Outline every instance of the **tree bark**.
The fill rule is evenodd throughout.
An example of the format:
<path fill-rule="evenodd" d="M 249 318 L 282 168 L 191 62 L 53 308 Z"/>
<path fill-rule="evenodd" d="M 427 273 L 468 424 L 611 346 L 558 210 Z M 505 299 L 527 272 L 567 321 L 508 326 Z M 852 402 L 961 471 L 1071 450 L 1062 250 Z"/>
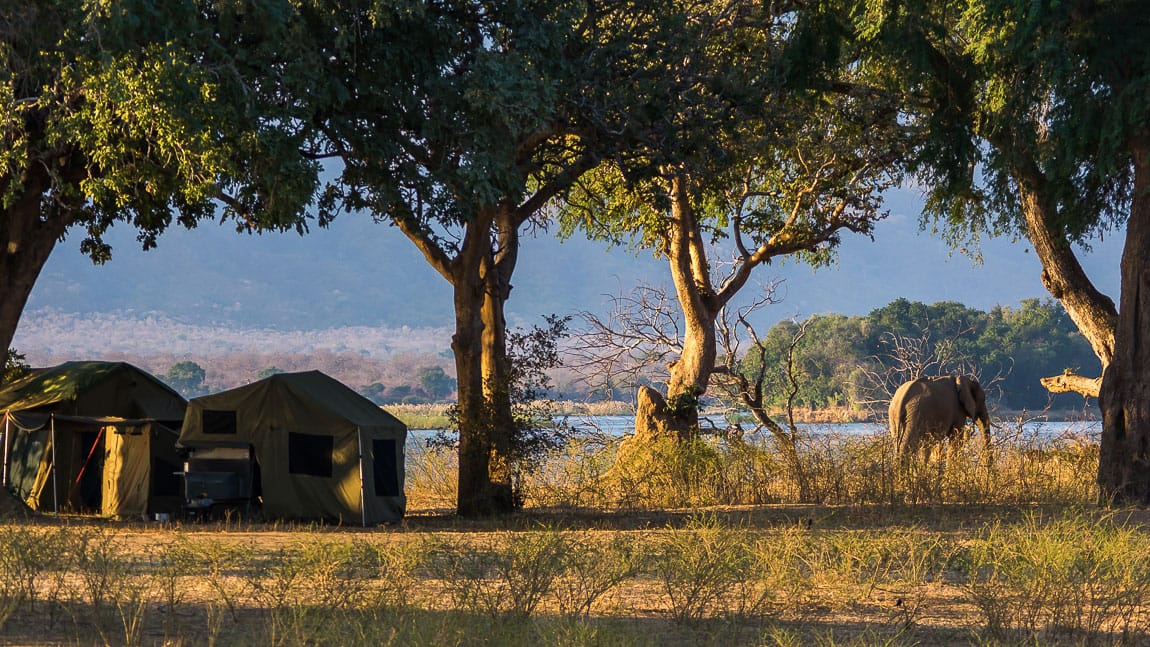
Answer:
<path fill-rule="evenodd" d="M 1084 271 L 1069 243 L 1051 226 L 1055 208 L 1046 197 L 1042 187 L 1044 180 L 1036 168 L 1019 168 L 1015 174 L 1030 241 L 1042 266 L 1042 282 L 1053 297 L 1059 300 L 1078 329 L 1090 344 L 1101 365 L 1100 374 L 1104 375 L 1114 356 L 1115 350 L 1115 330 L 1118 319 L 1118 313 L 1111 299 L 1097 290 Z M 1087 397 L 1098 397 L 1098 380 L 1066 380 L 1062 375 L 1042 379 L 1043 384 L 1053 392 L 1075 391 Z"/>
<path fill-rule="evenodd" d="M 489 471 L 491 492 L 490 513 L 510 513 L 519 505 L 514 486 L 513 452 L 514 436 L 516 431 L 511 399 L 512 382 L 511 369 L 507 355 L 505 306 L 511 292 L 511 280 L 517 260 L 519 241 L 519 226 L 508 209 L 501 208 L 495 218 L 496 246 L 483 265 L 484 298 L 481 316 L 483 324 L 482 343 L 482 377 L 484 396 L 489 417 Z"/>
<path fill-rule="evenodd" d="M 1050 393 L 1077 393 L 1087 397 L 1099 398 L 1102 378 L 1090 378 L 1069 373 L 1064 374 L 1039 379 L 1041 383 Z"/>
<path fill-rule="evenodd" d="M 455 318 L 455 331 L 451 341 L 456 364 L 458 393 L 459 456 L 457 510 L 460 515 L 471 516 L 487 514 L 492 506 L 490 501 L 493 497 L 490 475 L 489 426 L 484 397 L 482 373 L 482 312 L 484 288 L 479 272 L 478 259 L 474 258 L 476 242 L 470 239 L 478 237 L 469 229 L 461 255 L 457 258 L 452 280 Z"/>
<path fill-rule="evenodd" d="M 1138 504 L 1143 505 L 1150 503 L 1150 362 L 1150 267 L 1147 257 L 1150 241 L 1150 142 L 1142 138 L 1132 146 L 1134 169 L 1133 197 L 1121 265 L 1121 299 L 1114 339 L 1113 359 L 1103 374 L 1099 403 L 1102 410 L 1103 427 L 1098 475 L 1100 503 L 1104 505 Z"/>
<path fill-rule="evenodd" d="M 698 400 L 706 391 L 716 358 L 715 320 L 718 314 L 710 278 L 705 246 L 691 204 L 685 178 L 673 176 L 670 183 L 671 211 L 664 250 L 669 263 L 676 294 L 683 316 L 682 347 L 678 360 L 671 365 L 666 398 L 653 399 L 650 393 L 645 394 L 650 401 L 637 409 L 636 428 L 661 430 L 675 433 L 683 440 L 698 431 Z"/>
<path fill-rule="evenodd" d="M 55 246 L 74 219 L 73 212 L 59 205 L 42 206 L 48 178 L 24 178 L 24 190 L 12 206 L 4 211 L 3 220 L 0 224 L 0 244 L 4 245 L 0 253 L 0 351 L 9 349 L 28 299 L 38 277 Z"/>
<path fill-rule="evenodd" d="M 452 285 L 455 320 L 452 348 L 456 364 L 458 397 L 459 453 L 457 512 L 464 516 L 485 516 L 510 510 L 510 494 L 499 462 L 493 463 L 493 417 L 485 384 L 485 345 L 494 343 L 498 335 L 487 331 L 485 323 L 488 287 L 487 274 L 492 265 L 491 231 L 496 219 L 496 209 L 481 209 L 467 225 L 457 255 L 450 257 L 414 219 L 395 219 L 396 224 L 424 255 L 426 260 Z"/>

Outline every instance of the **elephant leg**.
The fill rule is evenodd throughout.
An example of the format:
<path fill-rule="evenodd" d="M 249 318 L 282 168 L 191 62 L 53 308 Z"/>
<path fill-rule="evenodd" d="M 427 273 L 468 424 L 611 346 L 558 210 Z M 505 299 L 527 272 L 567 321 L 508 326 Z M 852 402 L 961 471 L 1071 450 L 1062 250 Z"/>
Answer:
<path fill-rule="evenodd" d="M 917 440 L 909 430 L 904 429 L 897 436 L 895 440 L 895 451 L 901 462 L 905 465 L 915 453 L 917 449 Z"/>

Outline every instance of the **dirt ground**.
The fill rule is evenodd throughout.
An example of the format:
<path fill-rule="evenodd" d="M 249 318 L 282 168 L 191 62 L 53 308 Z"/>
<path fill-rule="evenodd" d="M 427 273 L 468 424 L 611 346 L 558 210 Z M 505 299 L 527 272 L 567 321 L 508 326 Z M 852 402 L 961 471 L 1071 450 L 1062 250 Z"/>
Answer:
<path fill-rule="evenodd" d="M 630 644 L 877 644 L 958 645 L 995 643 L 986 636 L 982 617 L 957 584 L 940 581 L 909 589 L 879 586 L 842 596 L 830 591 L 812 591 L 811 598 L 823 601 L 793 609 L 775 608 L 768 623 L 749 626 L 719 620 L 686 625 L 671 621 L 666 597 L 655 579 L 641 577 L 626 582 L 613 593 L 609 607 L 593 612 L 590 622 L 606 628 L 617 627 L 603 635 L 626 635 Z M 605 512 L 535 510 L 497 519 L 471 520 L 436 511 L 414 511 L 401 523 L 371 528 L 308 524 L 119 522 L 80 517 L 5 515 L 0 527 L 110 531 L 129 554 L 146 554 L 178 540 L 200 545 L 244 547 L 262 556 L 298 547 L 301 542 L 358 540 L 379 543 L 443 536 L 477 542 L 493 534 L 547 528 L 580 533 L 585 538 L 625 533 L 641 536 L 687 525 L 701 510 Z M 14 614 L 0 632 L 0 645 L 93 644 L 259 644 L 259 609 L 242 610 L 229 619 L 211 615 L 219 591 L 193 577 L 182 580 L 179 614 L 186 616 L 174 625 L 162 607 L 147 615 L 143 628 L 133 633 L 121 627 L 94 626 L 82 612 L 40 604 Z M 1018 521 L 1032 515 L 1082 514 L 1043 506 L 750 506 L 707 509 L 705 513 L 729 526 L 765 532 L 799 527 L 813 533 L 914 529 L 960 540 L 988 524 Z M 1150 520 L 1145 510 L 1124 513 L 1129 523 L 1145 527 Z M 588 640 L 554 639 L 554 644 L 613 644 L 612 638 Z M 447 613 L 445 605 L 424 603 L 422 614 Z M 474 636 L 466 641 L 448 640 L 444 644 L 497 644 Z M 538 623 L 559 615 L 545 606 L 533 620 Z M 1125 636 L 1128 644 L 1150 644 L 1150 636 Z M 294 644 L 281 636 L 279 644 Z M 425 582 L 424 593 L 435 588 Z"/>

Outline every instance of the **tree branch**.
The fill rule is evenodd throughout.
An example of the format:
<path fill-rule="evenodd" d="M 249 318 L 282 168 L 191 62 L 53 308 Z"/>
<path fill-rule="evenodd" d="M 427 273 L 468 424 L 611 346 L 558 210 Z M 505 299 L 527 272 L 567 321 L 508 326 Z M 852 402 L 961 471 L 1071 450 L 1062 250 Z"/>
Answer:
<path fill-rule="evenodd" d="M 1059 375 L 1041 378 L 1040 381 L 1045 388 L 1052 393 L 1078 393 L 1085 397 L 1098 398 L 1099 396 L 1102 378 L 1090 378 L 1067 372 Z"/>

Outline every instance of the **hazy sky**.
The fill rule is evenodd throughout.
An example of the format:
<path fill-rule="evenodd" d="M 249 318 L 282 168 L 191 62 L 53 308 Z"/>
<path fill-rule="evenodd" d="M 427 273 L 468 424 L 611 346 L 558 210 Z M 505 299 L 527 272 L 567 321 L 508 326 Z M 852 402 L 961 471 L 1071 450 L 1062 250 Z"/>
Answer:
<path fill-rule="evenodd" d="M 451 325 L 451 294 L 448 286 L 395 229 L 357 216 L 341 216 L 329 230 L 317 230 L 304 238 L 294 234 L 238 235 L 228 226 L 206 224 L 194 231 L 174 230 L 161 237 L 158 249 L 141 253 L 130 230 L 113 231 L 114 258 L 107 266 L 95 267 L 78 253 L 78 235 L 61 243 L 45 268 L 28 308 L 65 312 L 119 312 L 132 317 L 151 312 L 173 316 L 181 321 L 296 330 L 357 325 Z M 778 263 L 758 270 L 759 283 L 781 277 L 783 302 L 763 313 L 764 323 L 818 313 L 864 314 L 899 297 L 928 302 L 954 300 L 983 310 L 998 304 L 1013 306 L 1026 297 L 1050 297 L 1041 284 L 1039 263 L 1026 241 L 1015 243 L 1002 238 L 983 241 L 983 265 L 950 250 L 941 239 L 918 231 L 918 196 L 904 190 L 888 197 L 889 219 L 879 224 L 873 241 L 846 232 L 837 265 L 817 270 L 795 263 Z M 586 309 L 604 312 L 610 298 L 641 282 L 665 282 L 665 265 L 645 251 L 635 255 L 623 249 L 606 251 L 601 244 L 576 241 L 561 244 L 546 237 L 524 242 L 509 311 L 515 320 L 538 322 L 538 315 Z M 1100 289 L 1117 300 L 1122 239 L 1114 235 L 1083 257 L 1085 267 Z"/>

